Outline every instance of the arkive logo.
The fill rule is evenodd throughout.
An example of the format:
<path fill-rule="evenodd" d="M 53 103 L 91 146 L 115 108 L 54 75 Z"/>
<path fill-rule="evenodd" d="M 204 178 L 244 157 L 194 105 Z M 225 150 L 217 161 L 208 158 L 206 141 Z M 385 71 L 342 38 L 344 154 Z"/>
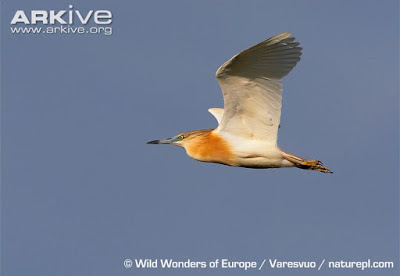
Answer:
<path fill-rule="evenodd" d="M 112 13 L 110 10 L 91 10 L 84 12 L 74 9 L 74 5 L 69 5 L 69 10 L 31 10 L 30 12 L 26 12 L 23 10 L 17 10 L 11 20 L 10 24 L 14 26 L 10 28 L 12 33 L 17 34 L 39 34 L 37 33 L 52 34 L 56 33 L 63 34 L 97 34 L 102 33 L 106 35 L 112 35 L 112 27 L 107 25 L 109 25 L 113 22 Z M 40 24 L 45 26 L 43 27 L 15 27 L 22 25 L 35 25 Z M 89 27 L 86 25 L 94 25 L 96 26 Z"/>

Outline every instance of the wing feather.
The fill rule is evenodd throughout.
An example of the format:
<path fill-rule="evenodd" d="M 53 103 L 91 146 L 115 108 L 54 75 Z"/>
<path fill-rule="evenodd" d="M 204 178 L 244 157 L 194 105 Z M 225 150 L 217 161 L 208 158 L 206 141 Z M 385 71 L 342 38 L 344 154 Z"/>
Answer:
<path fill-rule="evenodd" d="M 270 38 L 247 49 L 236 55 L 222 65 L 216 72 L 216 76 L 222 90 L 224 99 L 224 112 L 217 131 L 247 138 L 262 140 L 277 144 L 277 136 L 280 120 L 282 96 L 282 85 L 280 80 L 292 70 L 300 59 L 302 49 L 296 41 L 294 37 L 290 37 L 290 33 L 285 32 Z"/>
<path fill-rule="evenodd" d="M 219 125 L 223 116 L 224 109 L 222 108 L 211 108 L 207 110 L 214 116 L 218 123 Z"/>

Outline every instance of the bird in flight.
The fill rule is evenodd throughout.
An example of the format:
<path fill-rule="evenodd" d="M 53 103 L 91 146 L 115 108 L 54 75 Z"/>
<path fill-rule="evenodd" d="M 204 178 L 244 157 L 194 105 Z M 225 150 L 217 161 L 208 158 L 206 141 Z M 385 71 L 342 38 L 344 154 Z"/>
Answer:
<path fill-rule="evenodd" d="M 200 161 L 218 163 L 230 166 L 253 168 L 270 168 L 293 167 L 309 170 L 313 170 L 325 173 L 331 173 L 331 171 L 323 166 L 322 162 L 317 160 L 307 160 L 295 155 L 286 152 L 280 149 L 277 144 L 278 132 L 280 122 L 282 99 L 282 88 L 281 79 L 291 71 L 300 59 L 302 49 L 289 32 L 284 32 L 259 43 L 239 53 L 223 64 L 216 72 L 216 77 L 220 85 L 224 100 L 224 108 L 210 108 L 209 112 L 215 117 L 219 125 L 214 129 L 203 129 L 181 133 L 171 138 L 151 141 L 147 144 L 169 144 L 183 147 L 191 158 Z"/>

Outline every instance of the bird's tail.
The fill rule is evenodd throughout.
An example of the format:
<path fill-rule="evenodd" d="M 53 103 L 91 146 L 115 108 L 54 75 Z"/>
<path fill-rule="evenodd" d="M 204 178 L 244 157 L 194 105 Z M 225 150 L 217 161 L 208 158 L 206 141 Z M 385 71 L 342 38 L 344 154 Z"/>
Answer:
<path fill-rule="evenodd" d="M 285 159 L 291 162 L 297 167 L 301 169 L 309 170 L 313 170 L 325 173 L 333 173 L 332 171 L 325 167 L 324 167 L 322 162 L 318 160 L 307 160 L 295 155 L 282 151 L 284 155 Z"/>

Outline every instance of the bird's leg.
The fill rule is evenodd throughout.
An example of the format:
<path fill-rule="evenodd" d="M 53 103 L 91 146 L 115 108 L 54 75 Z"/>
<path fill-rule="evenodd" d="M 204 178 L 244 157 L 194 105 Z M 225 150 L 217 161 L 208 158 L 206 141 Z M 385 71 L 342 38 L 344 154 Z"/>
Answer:
<path fill-rule="evenodd" d="M 307 160 L 295 155 L 282 151 L 284 155 L 285 159 L 291 162 L 297 167 L 301 169 L 312 170 L 319 171 L 325 173 L 334 173 L 328 169 L 324 167 L 322 162 L 318 160 Z"/>
<path fill-rule="evenodd" d="M 316 165 L 323 165 L 323 163 L 321 161 L 317 160 L 304 160 L 303 163 L 305 165 L 311 165 L 309 166 Z"/>
<path fill-rule="evenodd" d="M 314 170 L 319 171 L 325 173 L 334 173 L 328 169 L 324 167 L 322 162 L 318 160 L 307 160 L 296 166 L 302 169 Z"/>

